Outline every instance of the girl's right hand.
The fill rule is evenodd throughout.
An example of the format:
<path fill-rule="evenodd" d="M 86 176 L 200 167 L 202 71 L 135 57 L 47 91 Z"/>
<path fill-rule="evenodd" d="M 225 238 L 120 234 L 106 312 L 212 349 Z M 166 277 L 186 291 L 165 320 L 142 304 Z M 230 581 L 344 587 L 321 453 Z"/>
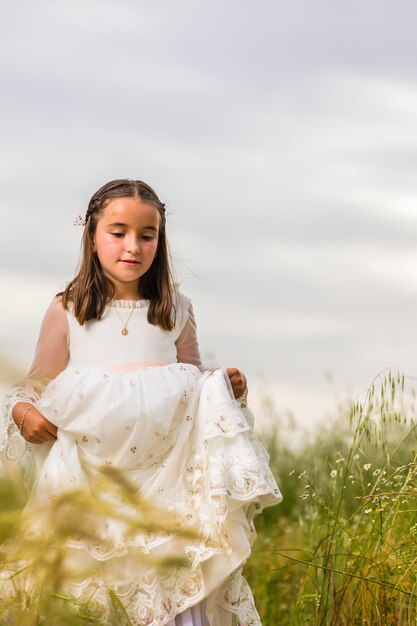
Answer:
<path fill-rule="evenodd" d="M 21 433 L 26 441 L 36 444 L 41 444 L 48 441 L 55 441 L 57 437 L 57 427 L 49 421 L 32 405 L 29 411 L 28 408 L 28 404 L 18 403 L 13 410 L 13 418 L 18 428 L 24 414 L 26 412 Z"/>

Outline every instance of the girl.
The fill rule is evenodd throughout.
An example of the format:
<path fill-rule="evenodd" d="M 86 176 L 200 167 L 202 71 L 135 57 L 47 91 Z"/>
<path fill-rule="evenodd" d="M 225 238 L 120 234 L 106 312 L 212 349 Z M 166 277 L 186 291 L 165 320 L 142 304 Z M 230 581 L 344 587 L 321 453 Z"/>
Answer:
<path fill-rule="evenodd" d="M 252 416 L 246 406 L 247 387 L 244 375 L 236 368 L 202 372 L 193 311 L 190 300 L 173 286 L 166 235 L 165 209 L 154 191 L 144 182 L 124 179 L 108 182 L 92 196 L 85 216 L 81 264 L 77 275 L 49 306 L 42 324 L 34 362 L 25 382 L 7 392 L 5 407 L 7 423 L 2 455 L 6 464 L 20 459 L 24 446 L 32 458 L 36 476 L 29 503 L 46 504 L 68 489 L 89 488 L 105 466 L 124 472 L 139 494 L 168 511 L 174 520 L 198 531 L 200 537 L 184 540 L 174 536 L 139 533 L 127 536 L 121 525 L 106 523 L 99 530 L 103 541 L 92 545 L 84 540 L 71 543 L 74 562 L 89 569 L 90 575 L 70 591 L 80 600 L 93 599 L 97 606 L 108 606 L 108 588 L 112 588 L 125 606 L 131 622 L 138 626 L 246 626 L 260 624 L 250 591 L 240 572 L 249 555 L 254 533 L 252 519 L 257 512 L 280 501 L 281 495 L 269 469 L 267 455 L 253 433 Z M 188 556 L 188 567 L 163 573 L 136 557 L 141 553 L 177 555 L 180 551 Z M 106 567 L 94 570 L 96 562 L 105 562 Z"/>

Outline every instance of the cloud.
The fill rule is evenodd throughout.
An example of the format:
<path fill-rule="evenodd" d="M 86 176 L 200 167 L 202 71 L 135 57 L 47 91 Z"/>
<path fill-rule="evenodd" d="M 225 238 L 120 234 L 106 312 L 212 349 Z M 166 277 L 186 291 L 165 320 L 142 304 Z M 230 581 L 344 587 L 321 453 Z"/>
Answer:
<path fill-rule="evenodd" d="M 254 374 L 264 369 L 290 399 L 308 397 L 327 394 L 323 372 L 331 368 L 340 386 L 351 383 L 361 387 L 387 363 L 413 369 L 413 332 L 417 287 L 415 277 L 417 126 L 416 40 L 414 30 L 417 8 L 411 1 L 335 5 L 331 1 L 287 3 L 268 0 L 261 7 L 239 2 L 141 2 L 106 0 L 62 4 L 48 0 L 17 3 L 5 0 L 1 26 L 0 76 L 4 95 L 0 105 L 4 128 L 1 151 L 0 242 L 3 288 L 14 304 L 2 307 L 3 349 L 29 360 L 25 343 L 34 344 L 40 315 L 52 295 L 74 274 L 82 230 L 71 225 L 76 215 L 84 212 L 91 194 L 107 180 L 122 176 L 139 177 L 152 184 L 167 204 L 169 225 L 180 282 L 195 300 L 203 349 Z M 19 333 L 8 332 L 19 321 Z"/>

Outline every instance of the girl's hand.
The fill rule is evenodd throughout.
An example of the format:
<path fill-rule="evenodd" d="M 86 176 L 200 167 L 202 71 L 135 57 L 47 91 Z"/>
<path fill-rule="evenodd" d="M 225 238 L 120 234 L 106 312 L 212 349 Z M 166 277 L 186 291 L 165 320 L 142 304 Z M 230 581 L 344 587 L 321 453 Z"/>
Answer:
<path fill-rule="evenodd" d="M 41 444 L 48 441 L 55 441 L 57 436 L 57 427 L 49 421 L 33 406 L 28 411 L 28 404 L 18 403 L 13 410 L 13 418 L 18 428 L 21 423 L 21 420 L 26 411 L 21 432 L 21 433 L 26 441 L 36 444 Z"/>
<path fill-rule="evenodd" d="M 245 392 L 247 388 L 247 383 L 245 375 L 241 371 L 236 368 L 229 368 L 226 370 L 235 398 L 240 398 Z"/>

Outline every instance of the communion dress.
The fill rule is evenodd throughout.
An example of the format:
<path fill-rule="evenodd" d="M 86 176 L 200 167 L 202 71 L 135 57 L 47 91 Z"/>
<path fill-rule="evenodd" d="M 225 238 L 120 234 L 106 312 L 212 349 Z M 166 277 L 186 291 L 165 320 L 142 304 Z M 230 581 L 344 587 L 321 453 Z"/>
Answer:
<path fill-rule="evenodd" d="M 26 460 L 32 474 L 28 507 L 47 505 L 67 490 L 90 489 L 107 466 L 122 473 L 142 499 L 168 512 L 171 523 L 197 532 L 189 537 L 142 530 L 128 533 L 121 520 L 96 521 L 95 533 L 100 541 L 74 537 L 70 547 L 74 568 L 89 571 L 85 579 L 73 581 L 66 591 L 82 602 L 87 599 L 106 614 L 109 604 L 109 587 L 119 597 L 133 626 L 256 626 L 261 624 L 250 589 L 241 572 L 255 537 L 253 518 L 266 507 L 279 503 L 282 498 L 268 465 L 268 455 L 253 432 L 253 415 L 245 403 L 234 399 L 225 370 L 204 371 L 201 364 L 192 305 L 183 293 L 174 293 L 175 329 L 167 332 L 147 322 L 148 300 L 109 302 L 100 321 L 88 321 L 82 327 L 56 297 L 43 320 L 34 362 L 26 380 L 8 391 L 5 402 L 5 436 L 2 448 L 2 463 L 9 465 Z M 38 445 L 25 442 L 10 416 L 14 405 L 21 400 L 32 403 L 58 429 L 56 441 Z M 148 558 L 140 559 L 140 554 L 150 557 L 186 557 L 186 567 L 159 568 Z M 35 533 L 41 531 L 33 521 Z"/>

